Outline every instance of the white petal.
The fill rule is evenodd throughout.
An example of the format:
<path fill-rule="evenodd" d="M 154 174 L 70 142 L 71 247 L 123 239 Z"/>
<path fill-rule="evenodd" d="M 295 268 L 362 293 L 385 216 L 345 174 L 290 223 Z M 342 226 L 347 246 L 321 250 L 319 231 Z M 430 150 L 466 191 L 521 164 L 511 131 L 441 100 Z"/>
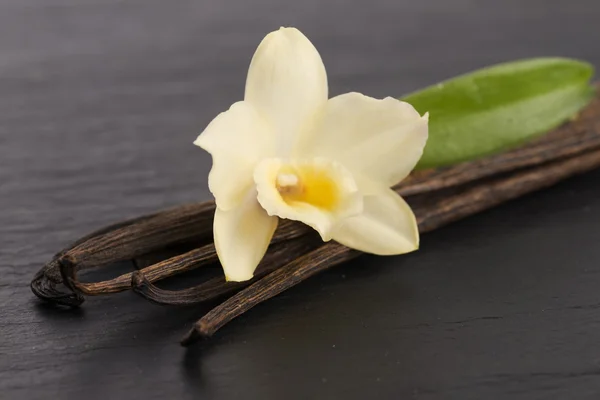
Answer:
<path fill-rule="evenodd" d="M 280 159 L 273 158 L 264 160 L 258 164 L 255 170 L 254 177 L 258 194 L 258 201 L 268 214 L 305 223 L 315 229 L 321 236 L 324 241 L 331 240 L 331 231 L 337 222 L 349 216 L 356 215 L 362 212 L 362 197 L 352 176 L 344 167 L 337 163 L 322 159 L 300 160 L 285 163 Z"/>
<path fill-rule="evenodd" d="M 280 156 L 286 157 L 299 136 L 312 123 L 317 111 L 321 109 L 327 101 L 328 95 L 327 78 L 325 68 L 319 53 L 310 41 L 296 28 L 282 28 L 267 35 L 260 44 L 253 57 L 249 69 L 246 83 L 245 100 L 258 109 L 269 121 L 276 132 Z"/>
<path fill-rule="evenodd" d="M 335 229 L 332 235 L 334 240 L 344 245 L 364 252 L 381 255 L 391 255 L 408 253 L 419 248 L 419 235 L 415 217 L 407 203 L 396 193 L 390 189 L 383 189 L 376 195 L 364 197 L 364 209 L 361 215 L 345 219 Z"/>
<path fill-rule="evenodd" d="M 244 196 L 253 185 L 252 174 L 254 167 L 259 160 L 270 155 L 273 151 L 273 133 L 250 104 L 244 102 L 237 102 L 227 111 L 220 114 L 212 121 L 194 143 L 208 152 L 212 155 L 213 164 L 208 181 L 210 190 L 215 198 L 217 206 L 223 210 L 229 210 L 238 205 Z"/>
<path fill-rule="evenodd" d="M 351 169 L 355 176 L 362 176 L 389 187 L 399 182 L 407 176 L 421 157 L 428 135 L 428 115 L 422 116 L 409 104 L 389 97 L 382 100 L 371 98 L 358 93 L 348 93 L 330 99 L 325 108 L 322 119 L 310 136 L 305 137 L 297 151 L 304 156 L 310 155 L 334 159 Z"/>
<path fill-rule="evenodd" d="M 230 281 L 243 281 L 251 279 L 256 268 L 266 252 L 277 225 L 279 219 L 267 215 L 256 199 L 256 191 L 250 191 L 243 202 L 237 207 L 227 211 L 217 208 L 214 220 L 214 241 L 218 256 L 224 270 L 226 279 Z"/>

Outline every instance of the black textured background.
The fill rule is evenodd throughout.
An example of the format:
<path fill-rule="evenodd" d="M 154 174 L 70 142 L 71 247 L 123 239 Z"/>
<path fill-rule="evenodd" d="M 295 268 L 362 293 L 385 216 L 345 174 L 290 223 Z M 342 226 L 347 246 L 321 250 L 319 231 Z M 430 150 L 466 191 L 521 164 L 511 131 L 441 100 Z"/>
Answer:
<path fill-rule="evenodd" d="M 80 311 L 55 310 L 41 305 L 27 288 L 31 276 L 53 253 L 75 238 L 105 224 L 180 203 L 207 199 L 206 178 L 211 159 L 190 143 L 212 117 L 242 97 L 245 72 L 254 49 L 264 34 L 283 25 L 300 27 L 313 41 L 327 64 L 332 95 L 354 90 L 373 96 L 399 95 L 483 65 L 529 56 L 556 55 L 584 58 L 600 67 L 600 3 L 596 0 L 376 0 L 364 1 L 196 0 L 1 0 L 0 15 L 0 398 L 5 399 L 284 399 L 403 398 L 432 399 L 600 399 L 600 170 L 424 236 L 419 253 L 393 258 L 364 257 L 316 277 L 254 309 L 219 332 L 215 338 L 186 352 L 176 342 L 205 309 L 172 309 L 152 305 L 130 293 L 88 300 Z"/>

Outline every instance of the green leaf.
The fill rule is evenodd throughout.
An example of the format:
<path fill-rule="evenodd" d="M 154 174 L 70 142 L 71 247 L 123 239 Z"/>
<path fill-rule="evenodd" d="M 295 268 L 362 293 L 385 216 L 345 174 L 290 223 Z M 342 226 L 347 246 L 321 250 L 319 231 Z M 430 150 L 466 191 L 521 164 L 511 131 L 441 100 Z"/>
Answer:
<path fill-rule="evenodd" d="M 593 67 L 585 62 L 561 58 L 539 58 L 502 64 L 483 69 L 449 80 L 405 96 L 403 100 L 411 104 L 421 113 L 430 112 L 429 139 L 417 169 L 448 165 L 485 156 L 514 147 L 535 136 L 549 131 L 572 117 L 593 98 L 593 90 L 589 82 L 593 74 Z"/>

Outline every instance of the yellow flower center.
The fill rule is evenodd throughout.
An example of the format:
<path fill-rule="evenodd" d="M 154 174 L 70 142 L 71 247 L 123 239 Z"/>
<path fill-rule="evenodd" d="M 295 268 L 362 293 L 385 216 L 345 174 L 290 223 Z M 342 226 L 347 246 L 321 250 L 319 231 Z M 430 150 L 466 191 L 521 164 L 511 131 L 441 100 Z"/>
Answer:
<path fill-rule="evenodd" d="M 331 175 L 329 170 L 322 165 L 306 164 L 294 166 L 286 165 L 281 167 L 276 177 L 276 187 L 283 200 L 289 205 L 292 206 L 297 203 L 306 203 L 322 209 L 330 211 L 335 209 L 339 203 L 340 197 L 340 189 Z"/>
<path fill-rule="evenodd" d="M 363 200 L 352 174 L 340 164 L 323 158 L 284 160 L 276 158 L 262 160 L 256 167 L 254 173 L 258 201 L 268 215 L 275 215 L 281 218 L 300 221 L 312 227 L 319 232 L 323 240 L 330 240 L 334 223 L 344 218 L 360 214 L 363 209 Z"/>

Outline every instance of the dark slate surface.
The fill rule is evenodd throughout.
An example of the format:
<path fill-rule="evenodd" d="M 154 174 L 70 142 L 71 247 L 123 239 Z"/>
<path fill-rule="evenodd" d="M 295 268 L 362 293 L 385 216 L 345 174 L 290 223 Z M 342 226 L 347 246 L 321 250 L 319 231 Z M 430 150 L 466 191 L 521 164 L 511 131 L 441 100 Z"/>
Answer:
<path fill-rule="evenodd" d="M 5 0 L 0 3 L 0 391 L 1 399 L 200 399 L 365 398 L 470 399 L 600 399 L 600 171 L 593 172 L 425 236 L 419 253 L 395 258 L 365 257 L 319 276 L 262 305 L 223 329 L 214 339 L 186 352 L 176 342 L 205 308 L 170 309 L 152 305 L 131 294 L 90 299 L 80 311 L 55 310 L 39 304 L 27 287 L 32 274 L 56 251 L 70 241 L 106 223 L 188 201 L 208 199 L 206 180 L 210 159 L 190 143 L 213 116 L 241 98 L 247 64 L 262 35 L 285 24 L 299 27 L 316 43 L 328 68 L 332 95 L 353 90 L 375 96 L 398 95 L 486 64 L 529 56 L 558 55 L 586 58 L 600 67 L 600 3 L 596 0 L 483 0 L 361 1 L 197 0 Z"/>

